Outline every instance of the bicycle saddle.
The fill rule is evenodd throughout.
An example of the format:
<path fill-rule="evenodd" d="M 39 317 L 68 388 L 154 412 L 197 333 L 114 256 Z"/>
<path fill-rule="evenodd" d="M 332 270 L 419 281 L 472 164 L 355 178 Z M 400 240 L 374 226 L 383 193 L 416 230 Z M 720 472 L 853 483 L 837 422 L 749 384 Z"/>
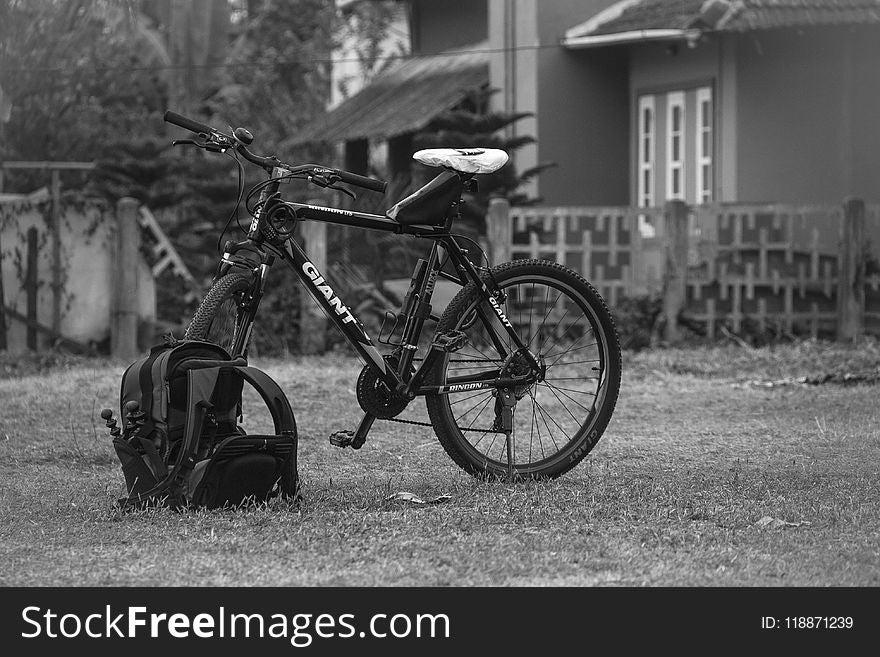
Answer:
<path fill-rule="evenodd" d="M 434 148 L 421 150 L 413 154 L 413 159 L 429 166 L 442 166 L 462 173 L 481 174 L 491 173 L 496 171 L 507 163 L 509 156 L 504 150 L 489 148 Z"/>

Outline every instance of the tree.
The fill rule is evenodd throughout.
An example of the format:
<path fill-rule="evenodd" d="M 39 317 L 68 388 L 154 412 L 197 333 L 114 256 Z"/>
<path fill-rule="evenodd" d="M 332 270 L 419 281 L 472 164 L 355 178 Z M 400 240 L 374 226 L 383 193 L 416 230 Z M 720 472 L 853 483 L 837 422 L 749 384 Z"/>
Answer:
<path fill-rule="evenodd" d="M 247 16 L 241 19 L 239 34 L 230 46 L 225 67 L 225 77 L 220 87 L 206 99 L 202 107 L 207 117 L 222 125 L 247 126 L 256 136 L 255 144 L 267 151 L 275 151 L 308 120 L 323 111 L 329 96 L 330 56 L 333 40 L 334 9 L 332 4 L 322 0 L 263 0 L 248 4 Z"/>
<path fill-rule="evenodd" d="M 36 160 L 93 160 L 114 136 L 149 132 L 150 118 L 159 116 L 164 97 L 162 80 L 149 66 L 153 51 L 139 30 L 135 1 L 110 2 L 103 0 L 0 0 L 0 85 L 9 104 L 9 119 L 3 126 L 3 138 L 0 142 L 0 158 Z M 25 185 L 37 181 L 19 173 L 19 183 Z"/>
<path fill-rule="evenodd" d="M 380 73 L 399 56 L 409 53 L 409 36 L 407 31 L 396 30 L 394 24 L 400 17 L 403 10 L 400 2 L 396 0 L 380 0 L 368 2 L 355 2 L 345 5 L 338 14 L 335 32 L 335 41 L 338 48 L 336 57 L 343 60 L 341 64 L 349 64 L 336 82 L 338 91 L 344 99 L 352 94 L 350 90 L 353 82 L 358 88 Z"/>

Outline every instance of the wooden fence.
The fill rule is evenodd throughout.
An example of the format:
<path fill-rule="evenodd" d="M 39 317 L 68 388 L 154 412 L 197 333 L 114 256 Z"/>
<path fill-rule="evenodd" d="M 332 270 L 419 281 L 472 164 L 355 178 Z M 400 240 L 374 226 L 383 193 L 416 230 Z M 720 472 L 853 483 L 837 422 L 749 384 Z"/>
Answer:
<path fill-rule="evenodd" d="M 489 210 L 487 235 L 493 263 L 516 258 L 542 258 L 566 264 L 584 275 L 614 308 L 623 297 L 662 296 L 666 338 L 671 341 L 681 338 L 680 316 L 701 324 L 712 338 L 722 326 L 736 333 L 750 320 L 761 330 L 773 324 L 783 331 L 818 335 L 833 334 L 846 341 L 866 332 L 880 331 L 880 272 L 874 271 L 871 244 L 880 244 L 880 206 L 867 206 L 859 199 L 846 199 L 840 206 L 810 206 L 733 204 L 691 207 L 674 200 L 662 208 L 605 207 L 540 207 L 510 208 L 503 199 L 493 199 Z"/>
<path fill-rule="evenodd" d="M 191 294 L 196 294 L 196 282 L 148 209 L 131 198 L 122 198 L 113 208 L 93 199 L 85 200 L 75 196 L 64 200 L 59 189 L 50 196 L 45 190 L 29 195 L 0 194 L 0 350 L 15 353 L 58 346 L 76 352 L 93 352 L 108 337 L 110 353 L 117 357 L 131 359 L 153 343 L 155 324 L 155 277 L 167 268 L 186 280 Z"/>

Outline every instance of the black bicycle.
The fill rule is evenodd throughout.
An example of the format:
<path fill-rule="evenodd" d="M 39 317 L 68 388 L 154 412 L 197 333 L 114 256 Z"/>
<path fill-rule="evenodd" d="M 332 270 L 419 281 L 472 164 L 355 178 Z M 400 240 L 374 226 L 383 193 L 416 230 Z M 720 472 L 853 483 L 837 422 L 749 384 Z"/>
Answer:
<path fill-rule="evenodd" d="M 417 160 L 443 169 L 433 180 L 380 215 L 288 201 L 278 192 L 281 184 L 294 178 L 354 195 L 344 184 L 384 193 L 384 181 L 317 164 L 290 165 L 249 151 L 254 136 L 244 128 L 235 128 L 230 135 L 168 110 L 164 120 L 195 133 L 194 138 L 174 141 L 238 156 L 266 170 L 268 177 L 252 189 L 245 204 L 253 217 L 244 242 L 227 242 L 211 288 L 195 313 L 184 337 L 218 343 L 234 356 L 245 356 L 270 267 L 279 259 L 293 268 L 304 286 L 365 364 L 356 382 L 357 399 L 365 415 L 355 431 L 338 431 L 329 437 L 334 446 L 361 448 L 375 420 L 395 420 L 415 398 L 424 396 L 430 421 L 434 430 L 447 454 L 469 474 L 484 477 L 536 478 L 557 477 L 574 467 L 593 449 L 609 423 L 618 397 L 621 375 L 621 354 L 612 316 L 600 294 L 576 272 L 557 263 L 540 260 L 519 260 L 491 266 L 474 263 L 460 243 L 468 239 L 452 232 L 464 191 L 472 188 L 477 174 L 494 172 L 506 163 L 508 154 L 498 149 L 428 149 L 414 154 Z M 404 235 L 432 242 L 427 259 L 419 259 L 400 311 L 389 314 L 390 335 L 379 342 L 389 345 L 390 353 L 381 355 L 360 322 L 292 236 L 296 221 L 319 221 Z M 440 277 L 461 287 L 440 316 L 433 313 L 431 296 Z M 419 340 L 428 319 L 437 322 L 430 342 Z"/>

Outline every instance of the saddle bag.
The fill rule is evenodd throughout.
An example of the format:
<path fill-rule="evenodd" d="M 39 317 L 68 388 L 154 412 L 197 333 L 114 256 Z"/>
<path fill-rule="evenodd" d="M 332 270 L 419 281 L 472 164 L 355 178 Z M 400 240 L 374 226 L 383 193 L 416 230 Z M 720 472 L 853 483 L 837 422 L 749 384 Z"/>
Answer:
<path fill-rule="evenodd" d="M 167 504 L 175 508 L 239 506 L 249 502 L 262 502 L 278 495 L 296 498 L 298 486 L 296 422 L 289 402 L 275 381 L 259 369 L 249 366 L 244 358 L 233 359 L 219 346 L 208 342 L 167 340 L 165 344 L 154 347 L 147 356 L 132 363 L 123 374 L 120 391 L 120 413 L 124 426 L 118 427 L 109 408 L 102 412 L 113 437 L 113 446 L 121 463 L 128 496 L 119 500 L 121 506 L 140 506 L 152 502 Z M 275 434 L 249 435 L 240 424 L 243 386 L 245 381 L 257 391 L 271 413 Z"/>

